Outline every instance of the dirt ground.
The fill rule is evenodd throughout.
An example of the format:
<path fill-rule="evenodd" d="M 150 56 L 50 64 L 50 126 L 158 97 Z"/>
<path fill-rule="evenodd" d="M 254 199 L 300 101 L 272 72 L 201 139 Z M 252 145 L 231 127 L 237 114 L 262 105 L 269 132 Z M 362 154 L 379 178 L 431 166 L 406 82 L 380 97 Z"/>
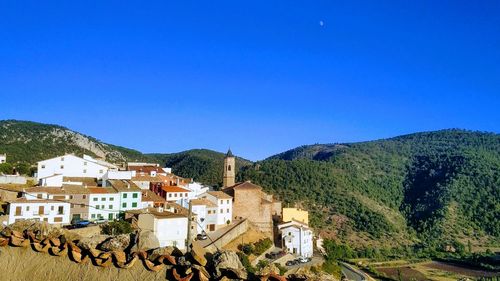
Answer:
<path fill-rule="evenodd" d="M 51 256 L 46 253 L 38 253 L 29 248 L 0 247 L 0 280 L 5 281 L 36 281 L 40 280 L 47 281 L 84 280 L 107 281 L 129 281 L 142 280 L 146 281 L 151 280 L 166 280 L 166 269 L 155 273 L 146 270 L 139 261 L 131 269 L 120 269 L 113 267 L 105 268 L 94 266 L 90 263 L 85 265 L 74 263 L 67 257 L 61 257 Z"/>

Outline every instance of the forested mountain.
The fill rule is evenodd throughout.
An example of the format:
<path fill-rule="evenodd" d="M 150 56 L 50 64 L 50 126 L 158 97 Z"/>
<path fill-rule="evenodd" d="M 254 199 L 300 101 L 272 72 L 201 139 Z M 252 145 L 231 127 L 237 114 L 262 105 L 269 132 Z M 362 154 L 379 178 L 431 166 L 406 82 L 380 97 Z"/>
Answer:
<path fill-rule="evenodd" d="M 417 133 L 388 139 L 366 142 L 342 144 L 317 144 L 296 148 L 255 163 L 237 157 L 238 180 L 251 180 L 274 194 L 287 205 L 297 204 L 311 210 L 311 224 L 324 235 L 348 242 L 352 245 L 378 247 L 410 245 L 439 248 L 443 245 L 472 242 L 477 245 L 500 244 L 500 134 L 456 130 L 444 130 L 433 132 Z M 102 143 L 95 139 L 59 126 L 29 122 L 8 120 L 0 122 L 0 153 L 7 153 L 9 162 L 23 162 L 32 164 L 37 161 L 66 153 L 87 154 L 105 158 L 111 162 L 134 161 L 153 161 L 172 168 L 176 174 L 219 187 L 222 180 L 223 153 L 203 149 L 199 149 L 169 154 L 143 154 L 137 151 Z"/>
<path fill-rule="evenodd" d="M 176 174 L 180 176 L 193 178 L 196 180 L 212 186 L 221 186 L 222 184 L 223 171 L 222 167 L 225 154 L 207 149 L 195 149 L 182 152 L 169 154 L 148 154 L 147 156 L 154 158 L 156 162 L 163 164 L 167 167 L 171 167 Z M 252 162 L 250 161 L 236 156 L 236 165 L 238 169 L 252 164 Z"/>
<path fill-rule="evenodd" d="M 299 202 L 314 211 L 313 224 L 327 230 L 331 229 L 338 238 L 349 240 L 385 240 L 403 244 L 421 241 L 436 246 L 470 240 L 480 243 L 487 243 L 483 238 L 488 237 L 498 241 L 500 234 L 500 135 L 496 134 L 456 130 L 444 130 L 435 132 L 419 133 L 383 140 L 359 143 L 303 146 L 280 154 L 243 169 L 239 176 L 241 180 L 250 179 L 278 195 L 286 202 Z"/>
<path fill-rule="evenodd" d="M 149 158 L 138 151 L 108 144 L 99 141 L 92 137 L 84 135 L 61 126 L 26 121 L 10 120 L 0 120 L 0 153 L 7 153 L 9 162 L 14 163 L 21 162 L 29 164 L 33 164 L 41 160 L 69 153 L 74 153 L 78 155 L 85 154 L 98 157 L 113 162 L 148 160 Z"/>

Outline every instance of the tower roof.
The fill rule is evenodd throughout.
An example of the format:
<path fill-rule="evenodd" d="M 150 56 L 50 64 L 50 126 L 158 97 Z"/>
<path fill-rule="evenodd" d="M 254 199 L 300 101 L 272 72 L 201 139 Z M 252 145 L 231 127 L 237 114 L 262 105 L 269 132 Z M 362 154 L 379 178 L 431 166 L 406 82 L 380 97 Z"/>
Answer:
<path fill-rule="evenodd" d="M 234 156 L 230 148 L 229 148 L 226 154 L 226 157 L 234 157 Z"/>

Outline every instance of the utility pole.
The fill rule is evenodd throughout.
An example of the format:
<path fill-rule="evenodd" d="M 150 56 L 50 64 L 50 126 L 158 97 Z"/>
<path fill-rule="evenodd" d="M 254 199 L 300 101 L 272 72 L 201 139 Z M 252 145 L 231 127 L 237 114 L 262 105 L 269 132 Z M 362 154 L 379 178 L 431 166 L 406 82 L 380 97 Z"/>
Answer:
<path fill-rule="evenodd" d="M 192 242 L 191 234 L 191 230 L 192 214 L 192 204 L 190 200 L 189 203 L 188 220 L 188 222 L 187 227 L 188 225 L 187 234 L 187 242 L 186 249 L 188 249 Z"/>

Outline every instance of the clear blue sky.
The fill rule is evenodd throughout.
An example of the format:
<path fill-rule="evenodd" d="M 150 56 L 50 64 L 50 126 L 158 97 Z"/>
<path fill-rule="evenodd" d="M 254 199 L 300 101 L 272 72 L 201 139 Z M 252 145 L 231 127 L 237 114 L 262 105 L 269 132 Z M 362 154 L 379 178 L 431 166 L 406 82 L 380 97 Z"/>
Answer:
<path fill-rule="evenodd" d="M 174 152 L 194 148 L 206 148 L 225 151 L 229 145 L 236 154 L 254 161 L 303 144 L 370 140 L 419 131 L 453 128 L 500 132 L 500 1 L 205 1 L 87 1 L 0 1 L 0 119 L 17 119 L 59 124 L 107 142 L 149 152 Z"/>

